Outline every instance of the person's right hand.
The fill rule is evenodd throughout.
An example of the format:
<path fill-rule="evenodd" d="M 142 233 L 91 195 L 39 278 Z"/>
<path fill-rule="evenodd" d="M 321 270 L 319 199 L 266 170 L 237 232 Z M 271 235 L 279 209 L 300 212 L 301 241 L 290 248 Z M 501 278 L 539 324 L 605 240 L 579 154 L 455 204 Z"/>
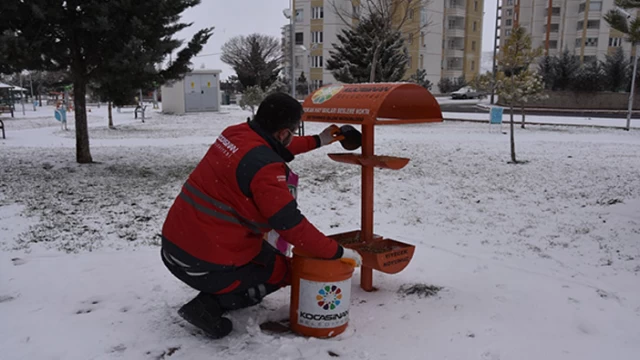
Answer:
<path fill-rule="evenodd" d="M 356 265 L 354 266 L 358 267 L 362 265 L 362 258 L 360 254 L 354 250 L 351 249 L 343 248 L 343 254 L 341 258 L 342 259 L 347 259 L 353 261 Z"/>

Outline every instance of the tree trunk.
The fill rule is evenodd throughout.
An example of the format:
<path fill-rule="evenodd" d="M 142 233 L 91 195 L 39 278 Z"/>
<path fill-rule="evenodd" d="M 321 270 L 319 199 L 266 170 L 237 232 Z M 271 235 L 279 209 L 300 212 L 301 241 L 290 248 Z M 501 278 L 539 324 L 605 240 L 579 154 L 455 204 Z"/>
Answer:
<path fill-rule="evenodd" d="M 525 129 L 525 108 L 523 103 L 521 106 L 521 115 L 522 119 L 521 124 L 521 128 Z"/>
<path fill-rule="evenodd" d="M 78 163 L 93 163 L 90 151 L 89 139 L 86 109 L 86 79 L 82 78 L 81 75 L 76 75 L 73 82 L 74 105 L 76 136 L 76 155 Z"/>
<path fill-rule="evenodd" d="M 373 55 L 371 72 L 370 73 L 370 83 L 374 83 L 375 81 L 376 71 L 378 60 L 378 59 L 380 55 L 381 44 L 377 44 Z"/>
<path fill-rule="evenodd" d="M 515 148 L 514 131 L 514 111 L 513 106 L 510 106 L 510 140 L 511 160 L 513 164 L 517 163 L 516 158 Z"/>
<path fill-rule="evenodd" d="M 111 101 L 108 101 L 108 126 L 111 130 L 112 129 L 114 128 L 112 114 L 112 105 Z"/>

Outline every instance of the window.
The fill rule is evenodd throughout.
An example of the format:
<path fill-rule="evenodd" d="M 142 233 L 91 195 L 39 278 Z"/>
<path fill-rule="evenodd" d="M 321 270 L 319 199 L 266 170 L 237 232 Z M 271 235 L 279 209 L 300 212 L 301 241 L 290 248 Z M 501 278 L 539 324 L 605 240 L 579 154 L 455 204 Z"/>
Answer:
<path fill-rule="evenodd" d="M 424 68 L 424 55 L 421 54 L 419 58 L 420 60 L 419 59 L 420 63 L 419 66 L 420 68 Z"/>
<path fill-rule="evenodd" d="M 549 49 L 557 49 L 558 43 L 558 41 L 556 40 L 550 40 L 548 44 L 549 44 Z"/>
<path fill-rule="evenodd" d="M 577 38 L 575 41 L 575 46 L 577 47 L 581 47 L 582 41 L 582 39 L 581 38 Z"/>
<path fill-rule="evenodd" d="M 425 7 L 423 6 L 420 11 L 420 22 L 421 26 L 426 26 L 428 22 L 427 13 L 427 11 Z"/>
<path fill-rule="evenodd" d="M 447 69 L 450 70 L 462 70 L 462 67 L 460 62 L 458 60 L 460 59 L 453 58 L 449 58 L 451 59 L 447 59 Z"/>
<path fill-rule="evenodd" d="M 507 19 L 506 22 L 506 26 L 512 26 L 512 21 L 511 19 Z"/>
<path fill-rule="evenodd" d="M 622 38 L 614 38 L 610 37 L 609 40 L 609 46 L 612 47 L 620 47 L 622 44 Z"/>
<path fill-rule="evenodd" d="M 299 32 L 295 34 L 295 45 L 303 45 L 304 41 L 304 37 L 302 32 Z"/>
<path fill-rule="evenodd" d="M 602 2 L 590 2 L 589 9 L 591 11 L 601 11 L 602 9 Z"/>
<path fill-rule="evenodd" d="M 473 23 L 473 32 L 476 32 L 477 27 L 477 23 L 475 20 Z"/>
<path fill-rule="evenodd" d="M 321 80 L 313 80 L 312 82 L 314 89 L 317 89 L 323 86 L 323 81 Z"/>
<path fill-rule="evenodd" d="M 513 16 L 513 10 L 511 9 L 507 9 L 506 11 L 506 15 L 509 17 Z"/>
<path fill-rule="evenodd" d="M 505 36 L 508 37 L 511 35 L 511 29 L 506 29 L 505 32 Z"/>
<path fill-rule="evenodd" d="M 577 24 L 577 30 L 582 30 L 584 25 L 584 22 L 582 21 L 578 21 Z"/>
<path fill-rule="evenodd" d="M 421 32 L 421 44 L 424 48 L 425 44 L 425 33 L 423 32 Z"/>
<path fill-rule="evenodd" d="M 413 19 L 414 15 L 414 9 L 410 9 L 408 13 L 408 17 L 411 21 Z"/>
<path fill-rule="evenodd" d="M 598 38 L 587 38 L 585 42 L 585 46 L 590 47 L 594 47 L 598 45 Z"/>
<path fill-rule="evenodd" d="M 513 6 L 513 0 L 507 0 L 506 2 L 507 6 Z"/>
<path fill-rule="evenodd" d="M 304 13 L 303 9 L 296 9 L 296 17 L 295 22 L 303 22 L 304 20 Z"/>
<path fill-rule="evenodd" d="M 324 18 L 323 7 L 312 7 L 312 19 L 322 19 Z"/>
<path fill-rule="evenodd" d="M 455 19 L 449 19 L 448 24 L 448 28 L 451 29 L 456 29 L 457 27 Z"/>
<path fill-rule="evenodd" d="M 413 33 L 409 33 L 408 40 L 408 44 L 412 44 L 413 42 Z"/>
<path fill-rule="evenodd" d="M 294 59 L 294 64 L 295 68 L 302 68 L 302 56 L 295 56 Z"/>
<path fill-rule="evenodd" d="M 586 5 L 585 3 L 581 3 L 583 4 L 579 4 L 579 13 L 581 13 L 585 11 Z"/>
<path fill-rule="evenodd" d="M 323 68 L 323 57 L 321 56 L 312 56 L 311 59 L 311 67 L 316 68 Z"/>
<path fill-rule="evenodd" d="M 553 7 L 552 10 L 552 16 L 556 16 L 560 15 L 561 12 L 561 8 L 559 7 Z"/>
<path fill-rule="evenodd" d="M 600 27 L 600 20 L 588 20 L 587 25 L 587 29 L 599 29 Z"/>
<path fill-rule="evenodd" d="M 478 11 L 478 1 L 474 1 L 474 11 Z"/>
<path fill-rule="evenodd" d="M 472 51 L 475 51 L 476 49 L 476 41 L 472 41 L 471 47 Z"/>
<path fill-rule="evenodd" d="M 323 43 L 323 32 L 321 31 L 319 32 L 311 32 L 311 36 L 312 38 L 311 42 L 314 43 Z"/>
<path fill-rule="evenodd" d="M 471 62 L 471 71 L 475 71 L 475 62 L 473 59 Z"/>
<path fill-rule="evenodd" d="M 550 33 L 557 33 L 559 30 L 559 24 L 550 24 Z"/>

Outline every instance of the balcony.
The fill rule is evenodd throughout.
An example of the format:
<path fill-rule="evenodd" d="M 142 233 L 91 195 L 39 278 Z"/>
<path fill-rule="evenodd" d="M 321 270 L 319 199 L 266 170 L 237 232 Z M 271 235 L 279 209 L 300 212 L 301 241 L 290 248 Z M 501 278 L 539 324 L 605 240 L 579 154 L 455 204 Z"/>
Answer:
<path fill-rule="evenodd" d="M 447 36 L 456 37 L 464 37 L 465 35 L 465 31 L 464 26 L 457 26 L 453 27 L 448 27 L 446 30 L 446 34 Z"/>
<path fill-rule="evenodd" d="M 443 70 L 442 73 L 442 77 L 449 78 L 458 78 L 464 75 L 462 69 L 459 70 Z"/>
<path fill-rule="evenodd" d="M 448 57 L 458 58 L 462 58 L 464 55 L 464 49 L 461 47 L 458 47 L 454 48 L 446 48 L 445 51 L 445 55 Z"/>
<path fill-rule="evenodd" d="M 551 22 L 554 23 L 560 23 L 561 21 L 561 16 L 559 15 L 552 15 L 551 18 Z M 546 15 L 545 13 L 545 21 L 549 18 L 547 13 Z"/>
<path fill-rule="evenodd" d="M 461 5 L 463 6 L 449 7 L 445 9 L 446 13 L 446 15 L 449 15 L 464 18 L 466 15 L 466 10 L 464 6 L 465 5 Z"/>

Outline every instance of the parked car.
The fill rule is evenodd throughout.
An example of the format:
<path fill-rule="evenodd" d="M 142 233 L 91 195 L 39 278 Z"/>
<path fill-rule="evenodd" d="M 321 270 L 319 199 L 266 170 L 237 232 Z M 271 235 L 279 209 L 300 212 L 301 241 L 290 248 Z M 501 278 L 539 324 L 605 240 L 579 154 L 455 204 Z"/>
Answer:
<path fill-rule="evenodd" d="M 463 87 L 458 90 L 451 93 L 451 98 L 454 99 L 468 99 L 479 98 L 483 95 L 482 94 L 478 92 L 471 87 L 470 86 L 467 86 Z"/>

